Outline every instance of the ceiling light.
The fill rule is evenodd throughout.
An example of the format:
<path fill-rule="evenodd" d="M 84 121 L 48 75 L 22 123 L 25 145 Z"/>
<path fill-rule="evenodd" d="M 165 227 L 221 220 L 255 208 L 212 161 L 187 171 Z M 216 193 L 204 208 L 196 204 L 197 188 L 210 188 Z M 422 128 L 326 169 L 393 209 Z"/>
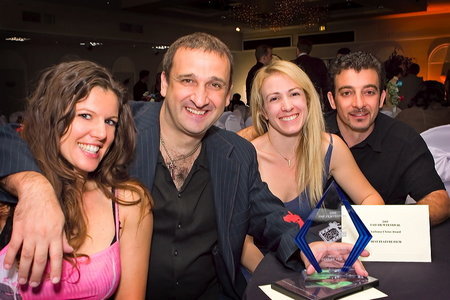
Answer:
<path fill-rule="evenodd" d="M 329 7 L 321 2 L 314 2 L 306 0 L 273 0 L 269 1 L 257 0 L 242 0 L 231 7 L 231 17 L 237 21 L 249 25 L 252 29 L 269 28 L 275 31 L 285 26 L 298 25 L 303 25 L 307 27 L 315 27 L 320 23 L 322 23 L 327 16 Z"/>
<path fill-rule="evenodd" d="M 9 38 L 5 38 L 5 40 L 10 41 L 22 42 L 30 40 L 30 38 L 18 37 L 7 37 Z"/>
<path fill-rule="evenodd" d="M 157 50 L 165 50 L 169 48 L 169 46 L 167 45 L 159 45 L 155 46 L 152 46 L 152 49 Z"/>
<path fill-rule="evenodd" d="M 93 47 L 100 46 L 104 44 L 100 42 L 99 42 L 89 42 L 89 45 Z"/>

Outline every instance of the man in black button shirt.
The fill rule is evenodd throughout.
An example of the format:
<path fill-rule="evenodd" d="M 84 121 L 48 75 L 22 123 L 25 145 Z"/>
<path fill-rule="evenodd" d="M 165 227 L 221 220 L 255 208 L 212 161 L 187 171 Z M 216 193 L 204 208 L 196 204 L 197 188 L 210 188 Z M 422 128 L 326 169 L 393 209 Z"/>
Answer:
<path fill-rule="evenodd" d="M 164 56 L 161 91 L 166 100 L 161 103 L 136 102 L 132 104 L 138 137 L 134 163 L 130 167 L 130 174 L 140 180 L 151 190 L 154 202 L 153 213 L 154 225 L 147 290 L 147 299 L 240 299 L 247 284 L 241 272 L 240 265 L 243 243 L 247 233 L 267 249 L 276 252 L 277 256 L 286 266 L 296 269 L 301 268 L 299 252 L 293 240 L 298 228 L 296 224 L 286 222 L 282 219 L 288 213 L 281 202 L 272 195 L 259 176 L 255 150 L 251 144 L 233 133 L 212 126 L 222 113 L 229 100 L 232 78 L 232 56 L 229 49 L 218 38 L 202 33 L 197 33 L 179 38 Z M 16 209 L 36 228 L 43 227 L 42 223 L 60 224 L 56 200 L 43 197 L 39 201 L 27 200 L 20 200 Z M 322 266 L 344 261 L 351 249 L 351 245 L 314 243 L 313 252 L 323 259 Z M 50 245 L 61 244 L 61 239 L 54 238 L 61 229 L 55 224 L 47 235 L 37 237 L 39 250 L 48 249 Z M 27 180 L 21 181 L 21 173 L 9 176 L 8 180 L 15 188 L 23 190 L 38 188 Z M 22 232 L 13 232 L 18 238 L 27 241 L 27 232 L 37 232 L 26 227 L 21 218 L 15 218 L 15 228 L 23 228 Z M 0 161 L 0 176 L 5 176 L 28 168 L 11 168 L 11 164 Z M 24 152 L 19 140 L 7 141 L 15 149 L 9 154 L 14 156 L 16 152 Z M 25 153 L 20 153 L 20 162 L 27 160 L 26 166 L 33 163 Z M 361 263 L 357 262 L 355 266 L 359 274 L 366 275 Z M 43 207 L 47 210 L 46 219 L 38 218 Z M 36 251 L 28 243 L 23 244 L 31 254 Z M 40 280 L 35 271 L 30 278 L 36 281 Z M 58 261 L 52 256 L 52 266 L 58 266 Z M 0 132 L 0 145 L 6 142 Z M 58 254 L 58 249 L 50 248 L 50 252 Z M 42 266 L 42 262 L 34 261 L 38 268 Z M 314 270 L 305 262 L 310 273 Z M 30 266 L 29 261 L 19 266 Z"/>
<path fill-rule="evenodd" d="M 341 136 L 349 147 L 355 159 L 361 170 L 375 189 L 380 193 L 386 204 L 404 204 L 407 196 L 410 195 L 421 204 L 429 205 L 431 224 L 437 224 L 447 219 L 450 212 L 450 200 L 443 184 L 434 167 L 433 158 L 421 136 L 408 126 L 379 112 L 384 102 L 386 94 L 383 85 L 383 76 L 381 64 L 373 55 L 362 52 L 355 52 L 335 59 L 330 68 L 333 86 L 332 92 L 327 93 L 331 106 L 337 111 L 326 118 L 328 130 Z"/>

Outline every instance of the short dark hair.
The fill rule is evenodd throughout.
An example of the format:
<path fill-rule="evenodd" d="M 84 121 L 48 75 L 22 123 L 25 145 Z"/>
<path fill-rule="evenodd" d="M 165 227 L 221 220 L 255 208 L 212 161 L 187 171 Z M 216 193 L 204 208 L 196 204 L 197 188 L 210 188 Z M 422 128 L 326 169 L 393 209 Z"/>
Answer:
<path fill-rule="evenodd" d="M 373 54 L 361 51 L 353 52 L 346 55 L 341 56 L 337 58 L 331 63 L 329 71 L 332 81 L 332 90 L 333 96 L 335 91 L 335 77 L 341 73 L 344 70 L 354 69 L 355 71 L 360 72 L 361 70 L 372 69 L 376 71 L 378 75 L 379 81 L 379 86 L 380 90 L 384 90 L 384 70 L 380 62 Z"/>
<path fill-rule="evenodd" d="M 142 79 L 148 76 L 149 76 L 149 71 L 147 70 L 141 70 L 139 73 L 139 79 Z"/>
<path fill-rule="evenodd" d="M 255 50 L 255 56 L 257 61 L 258 61 L 264 56 L 268 54 L 269 50 L 273 49 L 272 48 L 271 46 L 264 44 L 260 44 L 262 45 L 258 45 Z"/>
<path fill-rule="evenodd" d="M 173 59 L 177 50 L 181 48 L 194 49 L 198 49 L 203 50 L 207 52 L 214 52 L 218 54 L 227 58 L 230 64 L 230 75 L 228 88 L 232 87 L 231 86 L 233 70 L 233 58 L 230 49 L 218 38 L 206 33 L 201 32 L 197 32 L 192 34 L 186 35 L 179 38 L 174 42 L 170 46 L 164 56 L 162 64 L 162 68 L 166 76 L 170 76 L 170 72 L 172 68 L 173 63 Z"/>
<path fill-rule="evenodd" d="M 409 74 L 417 75 L 420 71 L 420 67 L 417 63 L 413 63 L 409 66 L 407 74 L 408 73 Z"/>
<path fill-rule="evenodd" d="M 232 100 L 230 101 L 240 101 L 241 99 L 241 95 L 238 93 L 234 93 L 232 96 Z"/>
<path fill-rule="evenodd" d="M 300 52 L 304 52 L 308 54 L 310 53 L 312 49 L 312 45 L 313 45 L 311 41 L 307 39 L 299 38 L 297 44 L 297 48 Z"/>
<path fill-rule="evenodd" d="M 344 55 L 346 55 L 350 53 L 352 51 L 349 48 L 345 47 L 341 48 L 340 47 L 337 51 L 337 54 Z"/>

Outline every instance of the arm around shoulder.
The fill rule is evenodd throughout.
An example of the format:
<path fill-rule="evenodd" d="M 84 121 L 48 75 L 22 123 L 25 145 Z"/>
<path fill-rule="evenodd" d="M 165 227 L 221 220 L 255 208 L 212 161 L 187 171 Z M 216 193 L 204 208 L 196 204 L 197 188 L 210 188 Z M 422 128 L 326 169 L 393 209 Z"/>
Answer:
<path fill-rule="evenodd" d="M 40 171 L 26 143 L 19 135 L 13 127 L 9 125 L 0 126 L 0 178 L 16 173 L 24 171 Z"/>
<path fill-rule="evenodd" d="M 29 277 L 32 284 L 39 283 L 43 272 L 46 265 L 48 256 L 50 256 L 51 270 L 51 278 L 54 283 L 59 282 L 62 260 L 63 246 L 67 252 L 73 251 L 64 238 L 64 216 L 52 186 L 44 176 L 35 172 L 21 172 L 9 176 L 3 181 L 10 190 L 18 196 L 19 201 L 14 214 L 13 231 L 5 259 L 5 268 L 9 268 L 12 264 L 18 252 L 22 247 L 19 268 L 19 280 L 25 283 Z"/>

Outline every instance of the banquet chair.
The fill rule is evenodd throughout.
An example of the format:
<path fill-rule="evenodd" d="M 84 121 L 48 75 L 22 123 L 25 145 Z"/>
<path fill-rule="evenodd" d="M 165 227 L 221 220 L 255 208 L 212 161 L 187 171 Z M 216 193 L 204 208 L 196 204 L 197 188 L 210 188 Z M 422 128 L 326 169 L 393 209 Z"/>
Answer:
<path fill-rule="evenodd" d="M 219 118 L 214 125 L 222 129 L 225 129 L 225 123 L 228 117 L 232 112 L 230 111 L 226 111 L 222 113 L 222 114 Z"/>
<path fill-rule="evenodd" d="M 425 131 L 421 133 L 422 138 L 424 139 L 429 149 L 433 156 L 435 163 L 435 167 L 444 184 L 448 194 L 450 195 L 450 124 L 432 128 Z"/>

